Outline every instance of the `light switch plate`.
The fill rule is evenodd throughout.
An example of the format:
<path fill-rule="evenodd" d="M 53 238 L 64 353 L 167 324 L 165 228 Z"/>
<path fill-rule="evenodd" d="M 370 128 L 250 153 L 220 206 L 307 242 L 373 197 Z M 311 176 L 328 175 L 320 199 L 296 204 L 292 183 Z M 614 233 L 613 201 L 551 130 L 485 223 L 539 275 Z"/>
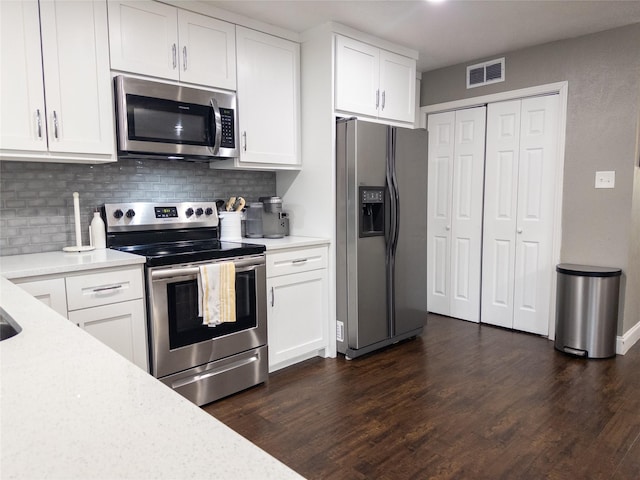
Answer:
<path fill-rule="evenodd" d="M 597 171 L 595 177 L 595 188 L 615 188 L 615 171 Z"/>

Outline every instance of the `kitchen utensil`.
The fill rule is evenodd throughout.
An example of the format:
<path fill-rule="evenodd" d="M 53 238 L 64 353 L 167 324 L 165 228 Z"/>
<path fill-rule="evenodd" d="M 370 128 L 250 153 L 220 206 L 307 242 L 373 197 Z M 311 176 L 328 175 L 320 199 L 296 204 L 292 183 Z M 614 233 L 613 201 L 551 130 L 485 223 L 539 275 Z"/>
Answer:
<path fill-rule="evenodd" d="M 219 212 L 223 211 L 225 209 L 226 203 L 224 199 L 219 199 L 215 201 L 216 206 L 216 210 Z"/>
<path fill-rule="evenodd" d="M 245 207 L 246 203 L 245 199 L 242 197 L 238 197 L 234 210 L 237 212 L 241 211 L 244 207 Z"/>
<path fill-rule="evenodd" d="M 232 211 L 234 205 L 236 201 L 236 197 L 235 196 L 231 196 L 226 205 L 226 211 Z"/>

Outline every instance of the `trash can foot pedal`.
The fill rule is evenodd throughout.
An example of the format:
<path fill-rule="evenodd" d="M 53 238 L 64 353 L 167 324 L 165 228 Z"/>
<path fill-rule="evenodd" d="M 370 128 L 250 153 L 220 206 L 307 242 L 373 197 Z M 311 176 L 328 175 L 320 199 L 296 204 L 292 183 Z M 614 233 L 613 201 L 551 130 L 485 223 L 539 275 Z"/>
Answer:
<path fill-rule="evenodd" d="M 576 349 L 569 347 L 565 346 L 563 349 L 564 352 L 573 355 L 583 357 L 587 357 L 589 353 L 585 350 Z"/>

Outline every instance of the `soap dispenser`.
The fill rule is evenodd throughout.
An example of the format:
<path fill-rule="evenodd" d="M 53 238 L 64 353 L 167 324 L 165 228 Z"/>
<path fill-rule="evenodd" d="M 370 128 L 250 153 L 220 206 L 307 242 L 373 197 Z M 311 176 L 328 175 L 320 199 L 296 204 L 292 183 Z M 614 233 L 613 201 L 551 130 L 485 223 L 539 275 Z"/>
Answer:
<path fill-rule="evenodd" d="M 90 244 L 97 249 L 101 249 L 106 248 L 106 239 L 105 224 L 101 217 L 100 212 L 97 208 L 94 212 L 94 216 L 90 224 L 89 230 Z"/>

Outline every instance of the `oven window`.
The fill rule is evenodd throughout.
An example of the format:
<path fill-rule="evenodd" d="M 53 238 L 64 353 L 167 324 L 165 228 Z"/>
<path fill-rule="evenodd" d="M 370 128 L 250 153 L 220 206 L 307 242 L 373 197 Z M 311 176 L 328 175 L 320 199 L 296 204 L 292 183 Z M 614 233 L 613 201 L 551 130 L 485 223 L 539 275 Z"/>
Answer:
<path fill-rule="evenodd" d="M 223 323 L 214 327 L 210 327 L 202 324 L 202 317 L 198 317 L 198 289 L 196 279 L 167 284 L 167 299 L 168 307 L 170 348 L 174 349 L 256 327 L 257 323 L 255 279 L 255 270 L 244 272 L 236 272 L 236 323 Z"/>

